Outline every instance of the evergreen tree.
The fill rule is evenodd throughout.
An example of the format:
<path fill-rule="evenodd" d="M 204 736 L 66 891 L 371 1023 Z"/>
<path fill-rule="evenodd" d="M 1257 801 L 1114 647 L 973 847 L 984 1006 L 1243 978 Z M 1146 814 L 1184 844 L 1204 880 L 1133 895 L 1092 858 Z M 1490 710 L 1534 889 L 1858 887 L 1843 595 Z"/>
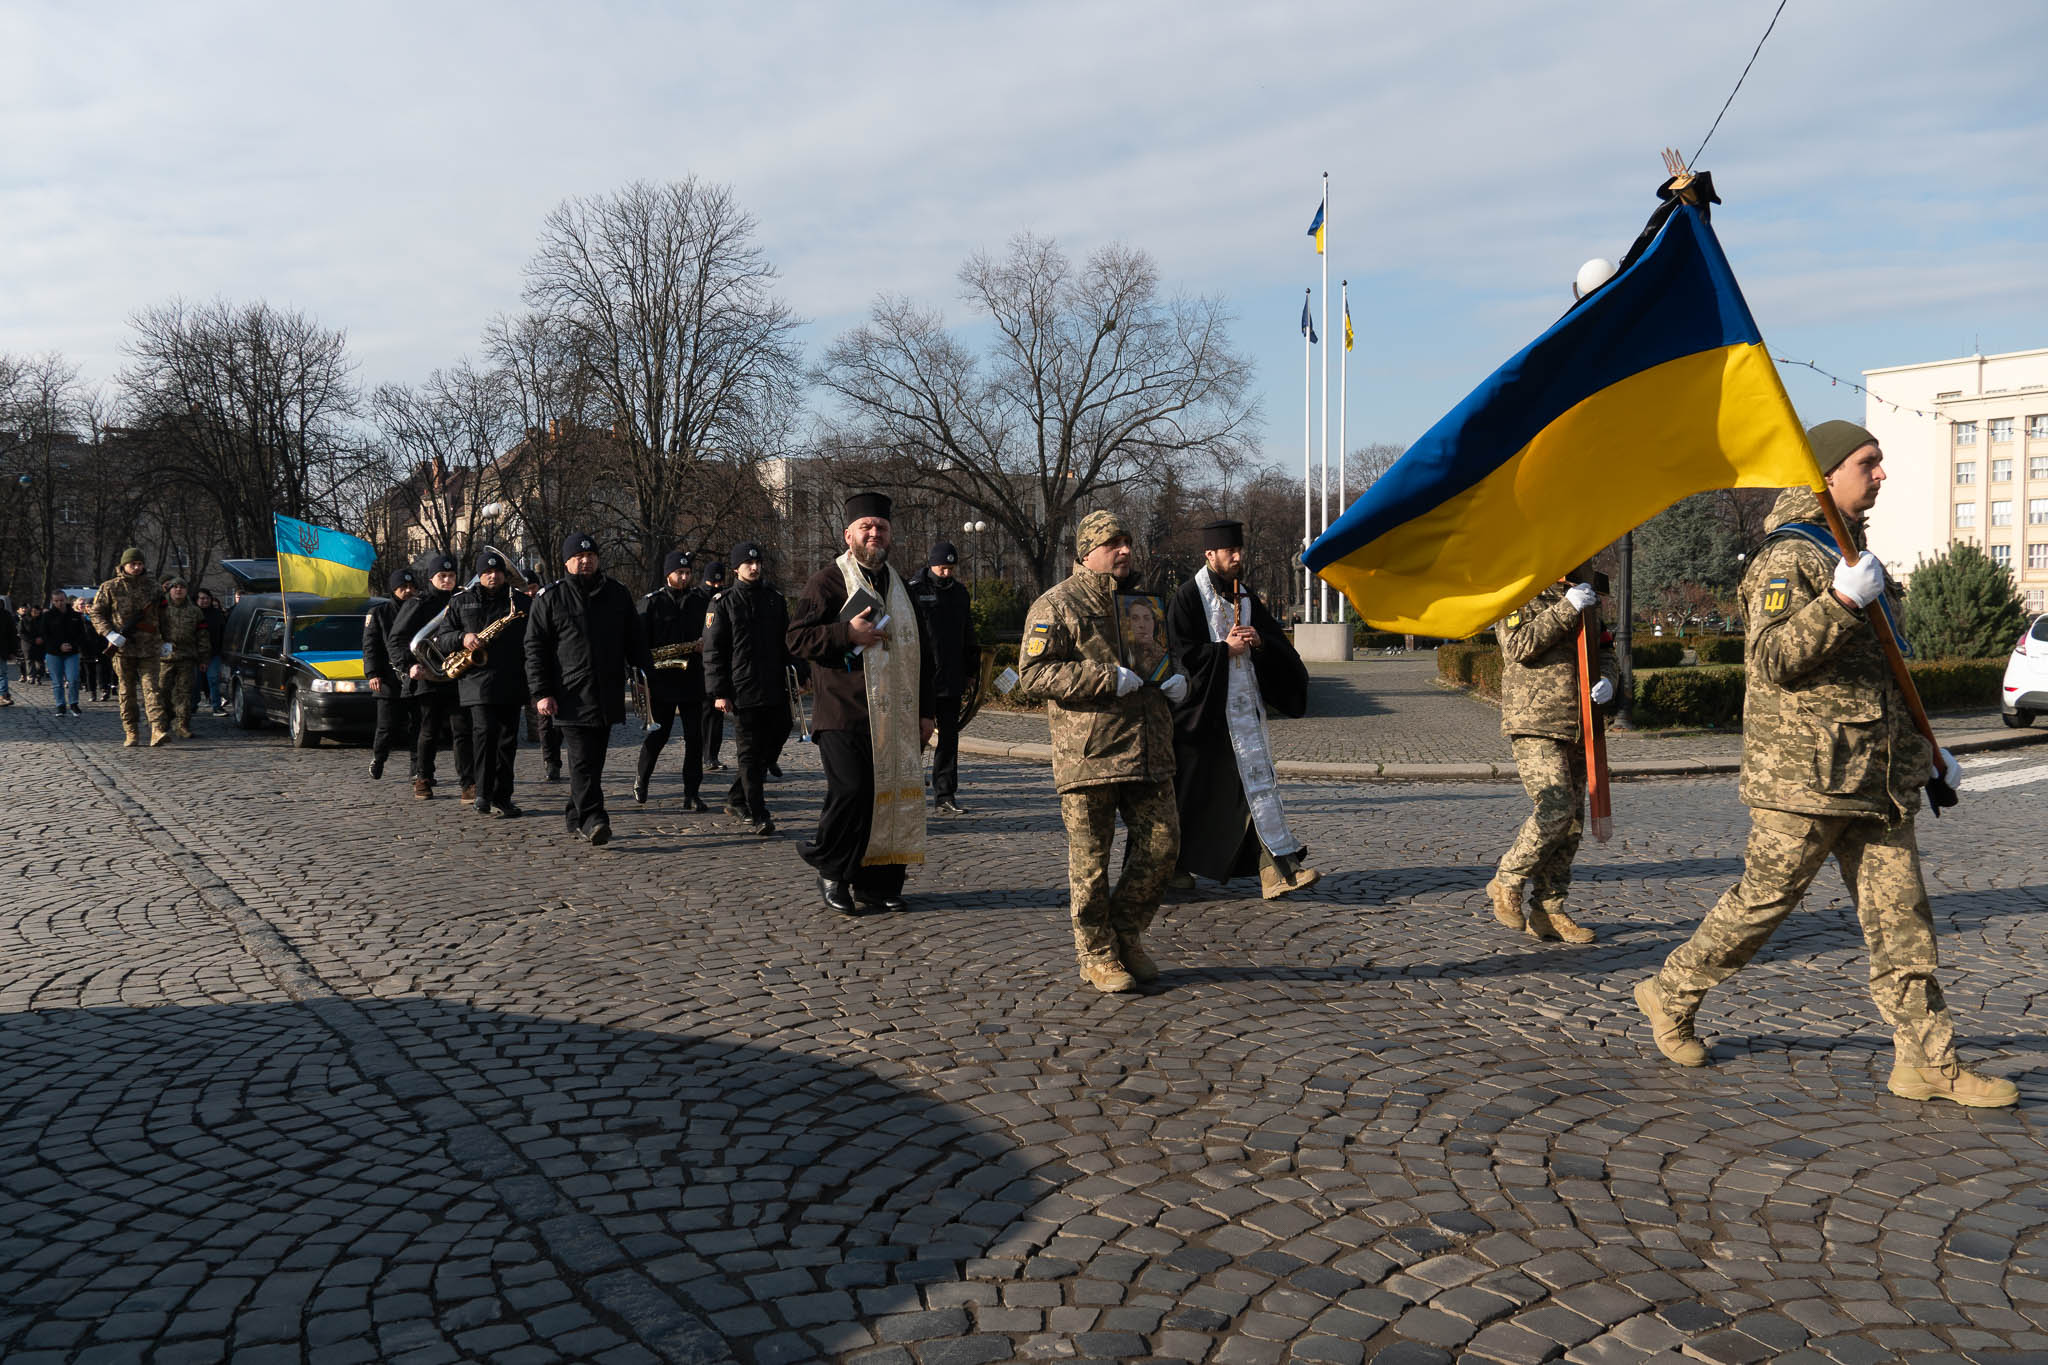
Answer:
<path fill-rule="evenodd" d="M 1922 561 L 1916 566 L 1904 604 L 1902 624 L 1919 657 L 1930 659 L 1971 659 L 2004 656 L 2029 620 L 2009 569 L 1992 561 L 1979 546 L 1960 542 L 1935 559 Z"/>
<path fill-rule="evenodd" d="M 1702 587 L 1715 597 L 1732 596 L 1740 582 L 1743 564 L 1738 557 L 1747 548 L 1716 507 L 1715 493 L 1703 493 L 1683 500 L 1640 527 L 1635 533 L 1634 586 L 1637 602 L 1680 602 L 1696 595 L 1687 590 Z"/>

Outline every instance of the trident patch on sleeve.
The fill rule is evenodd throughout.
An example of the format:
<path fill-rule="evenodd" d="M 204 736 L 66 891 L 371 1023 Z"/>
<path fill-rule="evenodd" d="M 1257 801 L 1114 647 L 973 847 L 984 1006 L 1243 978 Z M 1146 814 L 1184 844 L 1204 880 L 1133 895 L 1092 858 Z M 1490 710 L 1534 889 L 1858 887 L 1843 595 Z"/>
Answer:
<path fill-rule="evenodd" d="M 1522 612 L 1518 610 L 1509 615 L 1504 622 L 1506 628 L 1511 629 L 1518 628 L 1522 623 Z"/>
<path fill-rule="evenodd" d="M 1788 578 L 1779 577 L 1769 580 L 1760 598 L 1760 607 L 1763 612 L 1770 615 L 1780 614 L 1788 607 L 1790 598 Z"/>
<path fill-rule="evenodd" d="M 1045 651 L 1051 628 L 1050 623 L 1041 622 L 1031 625 L 1029 637 L 1025 644 L 1026 657 L 1037 657 Z"/>

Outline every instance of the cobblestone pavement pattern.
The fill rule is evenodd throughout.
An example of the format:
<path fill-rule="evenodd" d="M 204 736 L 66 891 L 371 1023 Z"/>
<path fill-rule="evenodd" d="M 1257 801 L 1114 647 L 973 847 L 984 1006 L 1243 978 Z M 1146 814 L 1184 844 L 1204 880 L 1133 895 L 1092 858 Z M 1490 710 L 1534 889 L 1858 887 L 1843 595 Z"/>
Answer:
<path fill-rule="evenodd" d="M 2042 783 L 1987 787 L 1923 831 L 1948 988 L 1967 1053 L 2021 1086 L 2018 1111 L 1968 1111 L 1895 1100 L 1882 1088 L 1889 1043 L 1864 996 L 1862 948 L 1837 875 L 1703 1014 L 1716 1066 L 1684 1073 L 1655 1056 L 1628 995 L 1737 873 L 1744 823 L 1729 780 L 1678 780 L 1623 789 L 1614 842 L 1585 849 L 1573 909 L 1603 935 L 1593 948 L 1539 945 L 1495 927 L 1481 888 L 1524 803 L 1510 786 L 1289 784 L 1288 807 L 1326 876 L 1308 899 L 1204 893 L 1170 906 L 1148 941 L 1167 971 L 1145 994 L 1103 997 L 1073 975 L 1057 805 L 1042 765 L 969 762 L 962 796 L 977 816 L 934 824 L 932 863 L 912 879 L 910 912 L 846 922 L 823 912 L 788 836 L 764 846 L 717 817 L 678 814 L 679 778 L 664 769 L 649 807 L 613 804 L 619 840 L 603 851 L 564 839 L 546 813 L 509 825 L 366 778 L 361 750 L 303 750 L 208 722 L 198 741 L 124 751 L 110 714 L 63 722 L 20 707 L 0 715 L 8 894 L 0 905 L 0 1354 L 13 1365 L 52 1362 L 853 1360 L 868 1365 L 1097 1360 L 1390 1362 L 2042 1360 L 2048 1349 L 2048 1041 L 2043 1031 Z M 792 835 L 806 827 L 823 785 L 809 751 L 794 745 L 770 799 Z M 535 810 L 559 790 L 526 783 L 518 798 Z"/>
<path fill-rule="evenodd" d="M 1350 663 L 1311 663 L 1311 713 L 1305 718 L 1271 717 L 1269 724 L 1276 760 L 1314 763 L 1513 763 L 1510 742 L 1500 733 L 1500 713 L 1493 704 L 1438 684 L 1434 653 L 1416 655 L 1366 658 Z M 1741 755 L 1740 733 L 1662 732 L 1609 730 L 1610 754 L 1616 761 L 1698 759 L 1736 762 Z M 1049 735 L 1043 714 L 992 709 L 980 711 L 964 735 L 1006 743 L 1046 743 Z M 1997 707 L 1934 716 L 1938 734 L 1999 729 Z"/>

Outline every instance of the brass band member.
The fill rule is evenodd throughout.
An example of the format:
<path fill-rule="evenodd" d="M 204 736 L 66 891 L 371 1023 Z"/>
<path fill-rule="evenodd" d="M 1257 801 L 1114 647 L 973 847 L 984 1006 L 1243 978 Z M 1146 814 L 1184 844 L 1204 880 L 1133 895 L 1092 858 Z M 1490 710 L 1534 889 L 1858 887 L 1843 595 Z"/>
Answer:
<path fill-rule="evenodd" d="M 664 585 L 642 598 L 639 610 L 655 666 L 648 674 L 648 699 L 655 727 L 642 740 L 633 795 L 635 802 L 644 804 L 657 760 L 675 728 L 681 726 L 683 747 L 684 809 L 699 811 L 708 809 L 700 796 L 703 768 L 705 683 L 700 651 L 711 595 L 692 583 L 692 556 L 685 550 L 672 550 L 664 559 Z"/>
<path fill-rule="evenodd" d="M 456 682 L 459 700 L 471 719 L 475 783 L 474 808 L 477 814 L 516 819 L 522 812 L 512 799 L 520 722 L 527 697 L 524 663 L 525 595 L 513 590 L 509 566 L 497 550 L 484 550 L 477 559 L 478 581 L 452 597 L 445 627 L 436 641 L 445 655 L 460 649 L 468 652 L 468 662 Z"/>
<path fill-rule="evenodd" d="M 717 709 L 734 718 L 737 775 L 726 798 L 725 813 L 747 821 L 756 835 L 769 838 L 775 831 L 762 794 L 767 767 L 775 761 L 793 723 L 787 693 L 788 656 L 786 646 L 789 617 L 781 592 L 765 580 L 762 550 L 755 541 L 741 541 L 732 549 L 734 584 L 716 597 L 704 637 L 705 686 Z"/>
<path fill-rule="evenodd" d="M 408 641 L 396 637 L 393 629 L 401 606 L 415 595 L 417 576 L 412 567 L 398 569 L 390 578 L 388 599 L 372 607 L 365 617 L 363 645 L 364 676 L 376 699 L 376 722 L 369 775 L 380 780 L 393 745 L 409 747 L 413 739 L 411 728 L 413 705 L 405 690 L 399 661 L 408 658 Z"/>

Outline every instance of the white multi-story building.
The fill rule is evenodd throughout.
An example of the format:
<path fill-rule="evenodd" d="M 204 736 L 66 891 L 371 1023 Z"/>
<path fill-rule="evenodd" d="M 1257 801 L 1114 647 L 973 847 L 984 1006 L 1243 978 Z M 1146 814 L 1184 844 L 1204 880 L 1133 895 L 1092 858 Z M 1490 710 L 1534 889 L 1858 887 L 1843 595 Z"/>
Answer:
<path fill-rule="evenodd" d="M 1870 519 L 1870 546 L 1904 577 L 1921 558 L 1937 555 L 1954 542 L 1972 542 L 2011 568 L 2030 612 L 2048 611 L 2048 348 L 1868 370 L 1865 423 L 1885 452 L 1886 487 Z"/>

